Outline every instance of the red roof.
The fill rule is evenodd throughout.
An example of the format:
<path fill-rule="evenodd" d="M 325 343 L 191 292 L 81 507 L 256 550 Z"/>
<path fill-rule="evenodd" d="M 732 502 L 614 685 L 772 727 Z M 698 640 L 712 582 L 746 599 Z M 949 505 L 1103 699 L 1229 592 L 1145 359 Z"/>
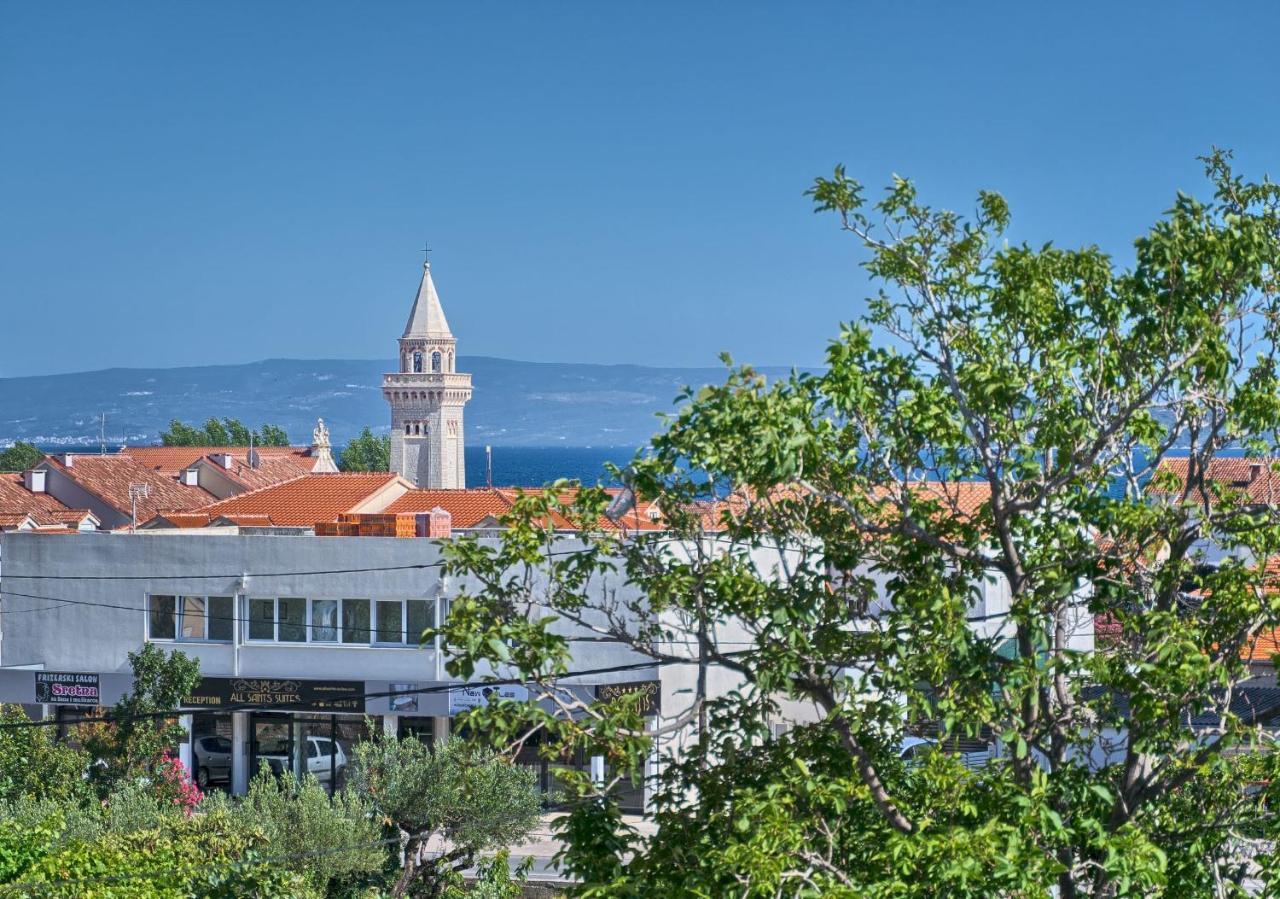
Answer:
<path fill-rule="evenodd" d="M 0 473 L 0 514 L 31 514 L 37 516 L 44 515 L 49 516 L 70 511 L 65 505 L 48 493 L 34 493 L 26 489 L 22 473 Z"/>
<path fill-rule="evenodd" d="M 138 522 L 144 521 L 165 510 L 189 510 L 207 504 L 212 496 L 200 488 L 183 486 L 170 476 L 145 466 L 128 456 L 117 455 L 76 455 L 71 458 L 72 463 L 69 467 L 57 458 L 49 457 L 42 463 L 63 474 L 122 514 L 130 515 L 132 504 L 130 489 L 132 485 L 145 484 L 149 489 L 148 494 L 137 499 Z"/>
<path fill-rule="evenodd" d="M 474 528 L 490 518 L 498 518 L 509 511 L 518 497 L 525 493 L 539 493 L 542 488 L 493 488 L 438 490 L 411 490 L 384 510 L 389 513 L 425 513 L 439 507 L 450 513 L 454 529 Z M 610 530 L 621 527 L 630 530 L 649 530 L 661 528 L 661 523 L 649 514 L 654 505 L 642 500 L 617 523 L 603 517 L 597 522 L 600 528 Z M 574 525 L 566 516 L 552 512 L 552 528 L 558 530 L 576 530 Z M 576 491 L 561 491 L 557 496 L 562 503 L 571 503 L 576 497 Z"/>
<path fill-rule="evenodd" d="M 1271 469 L 1278 461 L 1272 459 L 1241 457 L 1219 457 L 1211 460 L 1207 471 L 1203 473 L 1203 480 L 1217 484 L 1223 488 L 1242 492 L 1249 501 L 1256 504 L 1274 505 L 1280 502 L 1280 473 Z M 1185 484 L 1189 476 L 1190 458 L 1163 458 L 1156 468 L 1156 474 L 1172 473 L 1180 483 Z M 1151 487 L 1153 493 L 1160 492 Z"/>
<path fill-rule="evenodd" d="M 215 454 L 230 454 L 234 462 L 247 467 L 248 447 L 229 447 L 205 446 L 180 447 L 172 446 L 136 446 L 123 448 L 120 452 L 133 458 L 143 465 L 171 475 L 176 475 L 195 464 L 199 460 Z M 285 459 L 293 461 L 301 471 L 310 472 L 309 447 L 254 447 L 261 461 Z"/>
<path fill-rule="evenodd" d="M 363 511 L 376 512 L 385 511 L 385 503 L 376 501 L 385 496 L 387 504 L 400 495 L 397 484 L 401 492 L 411 488 L 409 482 L 392 473 L 334 473 L 330 474 L 311 474 L 283 483 L 242 494 L 197 509 L 212 519 L 217 517 L 264 516 L 272 524 L 279 526 L 312 526 L 319 522 L 333 522 L 342 513 Z"/>

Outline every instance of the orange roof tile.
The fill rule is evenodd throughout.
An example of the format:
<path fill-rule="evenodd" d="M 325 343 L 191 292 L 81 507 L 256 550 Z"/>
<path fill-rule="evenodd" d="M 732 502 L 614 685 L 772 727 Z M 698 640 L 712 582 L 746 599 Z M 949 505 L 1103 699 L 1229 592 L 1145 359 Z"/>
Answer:
<path fill-rule="evenodd" d="M 68 512 L 67 507 L 49 493 L 34 493 L 26 489 L 22 473 L 0 473 L 0 513 L 9 514 L 50 514 Z"/>
<path fill-rule="evenodd" d="M 542 488 L 484 488 L 441 490 L 411 490 L 384 510 L 389 513 L 426 513 L 438 507 L 450 513 L 454 529 L 474 528 L 490 518 L 498 518 L 510 510 L 518 497 L 525 493 L 539 492 Z M 663 527 L 648 514 L 653 503 L 642 501 L 617 524 L 602 516 L 597 525 L 603 529 L 651 530 Z M 573 522 L 563 515 L 553 512 L 551 516 L 551 526 L 556 530 L 576 530 Z M 568 490 L 559 492 L 558 497 L 562 503 L 571 503 L 576 497 L 576 491 Z"/>
<path fill-rule="evenodd" d="M 1280 503 L 1280 473 L 1271 469 L 1277 460 L 1243 457 L 1219 457 L 1211 460 L 1208 469 L 1204 474 L 1204 480 L 1215 483 L 1225 488 L 1241 491 L 1251 503 L 1270 505 Z M 1191 461 L 1187 458 L 1166 458 L 1161 460 L 1156 469 L 1156 474 L 1172 473 L 1180 483 L 1186 484 L 1189 474 Z M 1160 493 L 1153 485 L 1147 488 L 1151 493 Z"/>
<path fill-rule="evenodd" d="M 129 514 L 131 510 L 130 486 L 136 484 L 145 484 L 150 489 L 148 494 L 137 499 L 138 522 L 144 521 L 165 510 L 189 510 L 207 504 L 212 496 L 200 488 L 182 485 L 169 476 L 145 466 L 128 456 L 117 455 L 74 455 L 70 467 L 55 457 L 48 457 L 44 463 L 64 474 L 83 488 L 123 514 Z"/>
<path fill-rule="evenodd" d="M 196 510 L 212 517 L 266 516 L 270 523 L 279 526 L 310 526 L 323 521 L 336 521 L 339 514 L 357 511 L 384 511 L 384 509 L 359 509 L 394 484 L 401 484 L 406 491 L 412 485 L 397 475 L 389 473 L 336 473 L 332 474 L 310 474 L 282 483 L 235 496 L 223 501 L 204 506 Z"/>
<path fill-rule="evenodd" d="M 190 447 L 158 446 L 136 446 L 123 448 L 120 453 L 130 456 L 147 467 L 172 475 L 176 475 L 195 464 L 199 460 L 215 454 L 230 454 L 235 462 L 247 467 L 247 447 L 194 446 Z M 309 447 L 254 447 L 261 461 L 285 459 L 293 460 L 300 469 L 309 472 L 310 468 Z"/>

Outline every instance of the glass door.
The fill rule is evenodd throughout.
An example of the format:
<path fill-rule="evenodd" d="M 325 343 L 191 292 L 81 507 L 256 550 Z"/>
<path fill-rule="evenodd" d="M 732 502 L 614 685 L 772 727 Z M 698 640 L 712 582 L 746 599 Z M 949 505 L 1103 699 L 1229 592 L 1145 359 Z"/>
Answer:
<path fill-rule="evenodd" d="M 293 758 L 292 715 L 254 712 L 250 714 L 250 763 L 249 780 L 257 776 L 264 763 L 274 775 L 279 776 L 293 769 Z"/>

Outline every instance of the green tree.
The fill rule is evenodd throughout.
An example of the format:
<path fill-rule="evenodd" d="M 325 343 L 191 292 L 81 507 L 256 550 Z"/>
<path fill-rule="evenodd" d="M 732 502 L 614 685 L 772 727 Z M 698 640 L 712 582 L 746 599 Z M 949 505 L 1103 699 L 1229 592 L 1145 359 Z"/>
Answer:
<path fill-rule="evenodd" d="M 378 436 L 373 435 L 369 427 L 365 427 L 358 436 L 350 441 L 341 454 L 340 466 L 343 471 L 352 472 L 379 472 L 388 471 L 390 467 L 390 435 Z"/>
<path fill-rule="evenodd" d="M 160 432 L 161 443 L 165 446 L 249 446 L 251 439 L 254 446 L 290 446 L 289 439 L 285 430 L 277 426 L 264 423 L 259 431 L 250 431 L 240 420 L 233 418 L 209 418 L 203 426 L 193 426 L 176 419 L 170 421 L 169 428 Z"/>
<path fill-rule="evenodd" d="M 104 721 L 81 725 L 81 737 L 84 747 L 96 763 L 90 770 L 94 781 L 104 796 L 123 781 L 155 774 L 165 752 L 175 746 L 183 736 L 183 730 L 175 720 L 179 706 L 199 681 L 199 662 L 179 651 L 168 652 L 149 642 L 140 650 L 129 653 L 128 658 L 134 679 L 132 690 L 111 708 Z"/>
<path fill-rule="evenodd" d="M 44 459 L 44 454 L 33 444 L 22 441 L 17 441 L 11 446 L 0 451 L 0 472 L 14 472 L 25 471 Z"/>
<path fill-rule="evenodd" d="M 387 737 L 356 745 L 348 780 L 349 790 L 372 799 L 375 811 L 402 834 L 404 863 L 390 895 L 402 897 L 422 884 L 423 896 L 438 896 L 459 878 L 460 872 L 474 864 L 480 852 L 506 847 L 525 839 L 537 821 L 540 799 L 532 769 L 518 766 L 488 751 L 473 749 L 460 741 L 447 741 L 433 751 L 418 740 Z M 444 837 L 453 848 L 438 857 L 428 857 L 424 851 L 432 836 Z"/>
<path fill-rule="evenodd" d="M 257 442 L 262 446 L 283 447 L 289 446 L 290 442 L 287 434 L 283 428 L 270 424 L 264 423 L 261 428 L 260 438 Z"/>
<path fill-rule="evenodd" d="M 31 721 L 19 705 L 0 705 L 0 801 L 11 801 L 20 799 L 70 801 L 83 798 L 85 793 L 84 777 L 89 760 L 86 753 L 57 740 L 54 728 Z"/>
<path fill-rule="evenodd" d="M 1205 160 L 1213 198 L 1182 195 L 1134 246 L 1134 263 L 1124 268 L 1099 250 L 1006 244 L 1009 210 L 1000 195 L 980 193 L 972 218 L 924 205 L 911 182 L 896 179 L 874 203 L 842 169 L 815 183 L 810 195 L 860 246 L 877 289 L 864 314 L 827 347 L 827 370 L 768 383 L 748 366 L 731 370 L 724 385 L 684 393 L 682 407 L 627 475 L 638 497 L 658 501 L 668 532 L 647 537 L 597 526 L 610 498 L 584 490 L 571 507 L 554 491 L 517 501 L 498 544 L 461 537 L 449 546 L 447 571 L 463 586 L 443 630 L 455 676 L 507 665 L 561 703 L 506 703 L 473 712 L 475 731 L 510 741 L 538 726 L 549 754 L 573 749 L 606 756 L 616 777 L 634 775 L 652 748 L 641 719 L 625 701 L 586 708 L 556 680 L 571 670 L 570 624 L 695 674 L 688 709 L 663 711 L 691 725 L 654 795 L 656 835 L 642 840 L 621 817 L 610 787 L 571 777 L 576 803 L 561 823 L 575 895 L 900 896 L 996 897 L 1244 896 L 1245 849 L 1258 850 L 1259 895 L 1275 895 L 1280 759 L 1231 697 L 1250 673 L 1241 648 L 1280 625 L 1280 594 L 1267 561 L 1280 554 L 1280 506 L 1260 507 L 1242 488 L 1204 481 L 1211 460 L 1236 447 L 1273 455 L 1280 440 L 1280 186 L 1243 180 L 1218 151 Z M 922 722 L 949 738 L 996 734 L 1000 757 L 975 773 L 943 751 L 906 765 L 898 757 L 902 739 Z M 549 556 L 543 522 L 552 508 L 580 524 L 582 541 Z M 1099 614 L 1117 623 L 1122 637 L 1091 647 L 1076 637 Z M 1188 459 L 1188 482 L 1154 473 L 1173 448 Z M 782 737 L 770 726 L 801 703 L 810 710 Z M 607 587 L 621 571 L 635 588 L 633 596 Z M 712 675 L 737 689 L 710 693 Z M 1213 721 L 1193 739 L 1187 721 Z"/>
<path fill-rule="evenodd" d="M 347 895 L 346 889 L 377 878 L 388 865 L 391 847 L 383 841 L 379 825 L 372 812 L 370 798 L 352 790 L 339 791 L 331 800 L 326 789 L 310 774 L 300 781 L 290 774 L 280 777 L 274 776 L 265 764 L 250 783 L 248 793 L 240 800 L 233 803 L 219 794 L 206 802 L 203 811 L 230 806 L 232 816 L 246 828 L 261 830 L 273 854 L 297 859 L 282 863 L 283 867 L 296 871 L 319 893 L 326 895 Z M 317 847 L 325 847 L 323 856 L 313 854 Z"/>

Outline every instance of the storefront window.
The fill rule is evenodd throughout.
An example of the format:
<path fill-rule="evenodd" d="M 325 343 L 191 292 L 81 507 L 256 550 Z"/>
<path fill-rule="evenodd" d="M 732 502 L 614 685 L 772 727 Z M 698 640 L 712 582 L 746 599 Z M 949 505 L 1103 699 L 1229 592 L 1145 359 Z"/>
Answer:
<path fill-rule="evenodd" d="M 370 640 L 370 604 L 368 599 L 343 599 L 342 604 L 342 643 L 361 643 L 368 644 Z"/>
<path fill-rule="evenodd" d="M 278 640 L 284 642 L 306 642 L 306 600 L 299 598 L 279 598 L 277 611 L 279 624 Z"/>
<path fill-rule="evenodd" d="M 234 607 L 233 598 L 228 596 L 214 596 L 207 599 L 208 620 L 207 627 L 208 639 L 212 641 L 232 641 L 234 630 Z"/>
<path fill-rule="evenodd" d="M 424 600 L 408 600 L 407 605 L 407 642 L 411 645 L 416 645 L 420 643 L 423 631 L 434 624 L 430 617 L 430 604 Z"/>
<path fill-rule="evenodd" d="M 338 604 L 336 600 L 313 600 L 311 605 L 312 619 L 311 641 L 316 642 L 336 642 L 338 638 L 337 632 Z"/>
<path fill-rule="evenodd" d="M 149 599 L 148 633 L 151 639 L 171 640 L 176 639 L 175 597 L 171 595 L 151 595 Z"/>
<path fill-rule="evenodd" d="M 249 600 L 249 640 L 275 640 L 275 600 L 254 598 Z"/>
<path fill-rule="evenodd" d="M 402 622 L 403 608 L 401 601 L 379 601 L 376 603 L 377 621 L 376 641 L 382 643 L 402 643 L 404 639 Z"/>

